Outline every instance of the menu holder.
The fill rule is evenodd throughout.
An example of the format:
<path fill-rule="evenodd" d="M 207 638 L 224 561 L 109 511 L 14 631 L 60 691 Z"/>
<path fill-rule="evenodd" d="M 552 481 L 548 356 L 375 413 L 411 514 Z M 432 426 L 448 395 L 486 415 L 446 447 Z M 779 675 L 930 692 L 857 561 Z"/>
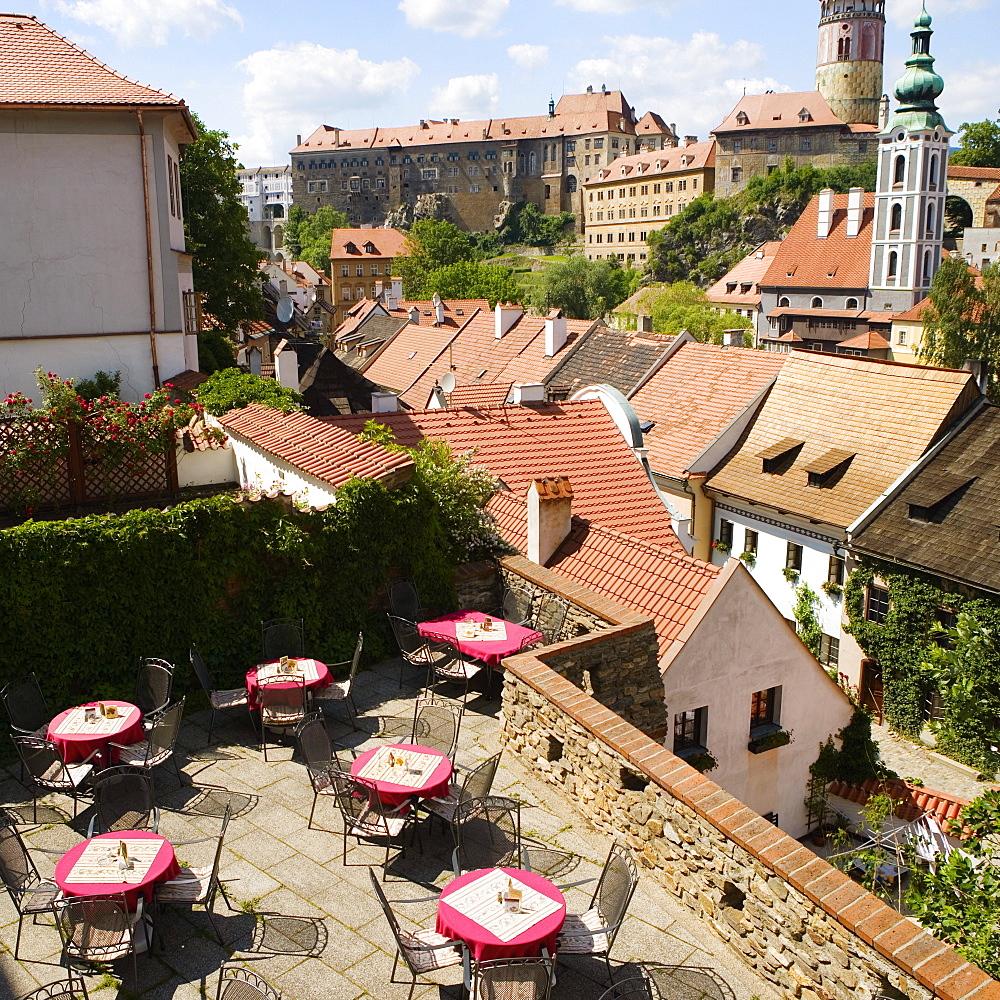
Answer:
<path fill-rule="evenodd" d="M 559 911 L 565 904 L 542 893 L 501 869 L 493 869 L 448 895 L 442 901 L 504 942 L 509 942 L 546 917 Z"/>

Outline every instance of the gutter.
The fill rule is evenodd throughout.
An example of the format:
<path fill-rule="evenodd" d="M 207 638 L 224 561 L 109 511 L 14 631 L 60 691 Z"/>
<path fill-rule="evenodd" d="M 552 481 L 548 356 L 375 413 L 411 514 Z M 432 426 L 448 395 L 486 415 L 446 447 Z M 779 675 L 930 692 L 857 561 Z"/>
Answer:
<path fill-rule="evenodd" d="M 153 380 L 155 388 L 159 388 L 161 384 L 160 380 L 156 340 L 156 311 L 152 235 L 146 142 L 146 136 L 142 114 L 142 110 L 137 108 L 136 112 L 140 142 L 140 155 L 143 191 L 145 227 L 149 312 L 149 333 Z"/>

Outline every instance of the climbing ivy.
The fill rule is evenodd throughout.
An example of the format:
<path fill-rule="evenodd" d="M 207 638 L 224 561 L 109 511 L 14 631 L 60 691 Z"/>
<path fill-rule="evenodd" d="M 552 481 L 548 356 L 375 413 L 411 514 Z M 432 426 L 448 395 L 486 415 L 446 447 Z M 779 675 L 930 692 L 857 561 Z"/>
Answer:
<path fill-rule="evenodd" d="M 820 653 L 820 647 L 822 636 L 822 626 L 816 612 L 818 597 L 807 584 L 802 584 L 795 589 L 796 599 L 793 614 L 798 625 L 798 636 L 816 658 Z"/>

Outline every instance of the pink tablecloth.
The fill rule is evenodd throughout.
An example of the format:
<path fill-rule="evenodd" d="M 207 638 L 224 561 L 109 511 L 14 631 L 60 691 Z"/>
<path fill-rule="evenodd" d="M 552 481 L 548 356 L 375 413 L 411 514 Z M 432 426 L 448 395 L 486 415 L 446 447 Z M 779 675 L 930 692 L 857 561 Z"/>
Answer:
<path fill-rule="evenodd" d="M 56 865 L 53 879 L 66 896 L 119 896 L 124 893 L 129 909 L 134 911 L 140 893 L 147 904 L 151 901 L 155 884 L 177 878 L 180 874 L 180 869 L 172 846 L 166 839 L 148 831 L 122 831 L 102 835 L 81 842 L 69 850 Z M 79 883 L 65 881 L 75 863 L 91 840 L 107 839 L 112 841 L 149 839 L 162 842 L 158 853 L 147 873 L 139 879 L 126 882 Z"/>
<path fill-rule="evenodd" d="M 246 683 L 249 699 L 249 706 L 251 710 L 255 710 L 259 707 L 258 696 L 259 685 L 257 679 L 257 671 L 259 667 L 266 665 L 266 663 L 260 663 L 246 672 Z M 311 660 L 316 666 L 317 679 L 306 679 L 306 690 L 324 688 L 330 685 L 333 679 L 326 665 L 319 660 Z M 300 658 L 300 662 L 305 662 L 304 658 Z M 273 663 L 278 661 L 265 661 Z"/>
<path fill-rule="evenodd" d="M 383 780 L 358 779 L 364 784 L 373 785 L 377 790 L 379 799 L 383 806 L 394 807 L 401 805 L 415 796 L 424 799 L 429 798 L 448 797 L 452 772 L 452 763 L 445 754 L 433 749 L 414 744 L 389 744 L 393 750 L 418 750 L 428 755 L 439 757 L 440 762 L 420 786 L 405 786 Z M 361 754 L 351 763 L 351 774 L 357 776 L 380 747 L 376 747 Z"/>
<path fill-rule="evenodd" d="M 552 882 L 537 874 L 518 869 L 506 868 L 503 870 L 537 891 L 562 904 L 558 910 L 544 917 L 526 931 L 509 941 L 503 941 L 475 921 L 452 908 L 446 900 L 450 894 L 481 877 L 490 874 L 494 869 L 472 871 L 450 882 L 440 894 L 436 925 L 437 932 L 450 938 L 463 941 L 468 945 L 475 960 L 480 961 L 498 959 L 539 956 L 544 946 L 551 956 L 556 953 L 556 940 L 566 918 L 566 904 L 561 892 Z"/>
<path fill-rule="evenodd" d="M 421 636 L 449 643 L 466 656 L 477 659 L 493 667 L 498 667 L 503 659 L 543 639 L 542 633 L 510 622 L 505 622 L 507 639 L 501 640 L 469 640 L 456 638 L 456 623 L 468 621 L 482 622 L 489 616 L 477 611 L 463 610 L 418 624 L 418 630 Z"/>
<path fill-rule="evenodd" d="M 65 761 L 71 763 L 83 761 L 96 750 L 100 750 L 105 757 L 109 756 L 106 751 L 109 743 L 113 742 L 120 745 L 126 745 L 143 741 L 146 737 L 142 725 L 142 714 L 139 708 L 127 702 L 108 700 L 103 704 L 116 706 L 121 714 L 117 727 L 114 732 L 96 734 L 85 731 L 74 733 L 59 734 L 58 729 L 74 709 L 69 709 L 56 716 L 49 725 L 47 738 L 59 748 Z M 117 751 L 111 750 L 109 759 L 104 761 L 105 766 L 118 760 Z"/>

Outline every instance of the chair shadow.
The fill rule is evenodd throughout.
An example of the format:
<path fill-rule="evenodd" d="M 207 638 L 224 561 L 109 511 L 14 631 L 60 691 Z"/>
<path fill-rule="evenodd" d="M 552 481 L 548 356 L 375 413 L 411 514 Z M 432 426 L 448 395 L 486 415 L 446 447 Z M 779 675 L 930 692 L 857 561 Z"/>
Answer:
<path fill-rule="evenodd" d="M 204 816 L 222 819 L 228 804 L 232 808 L 231 818 L 244 816 L 257 806 L 260 797 L 255 794 L 229 790 L 221 786 L 205 784 L 201 785 L 191 784 L 182 786 L 163 796 L 159 802 L 162 807 L 181 814 Z"/>

